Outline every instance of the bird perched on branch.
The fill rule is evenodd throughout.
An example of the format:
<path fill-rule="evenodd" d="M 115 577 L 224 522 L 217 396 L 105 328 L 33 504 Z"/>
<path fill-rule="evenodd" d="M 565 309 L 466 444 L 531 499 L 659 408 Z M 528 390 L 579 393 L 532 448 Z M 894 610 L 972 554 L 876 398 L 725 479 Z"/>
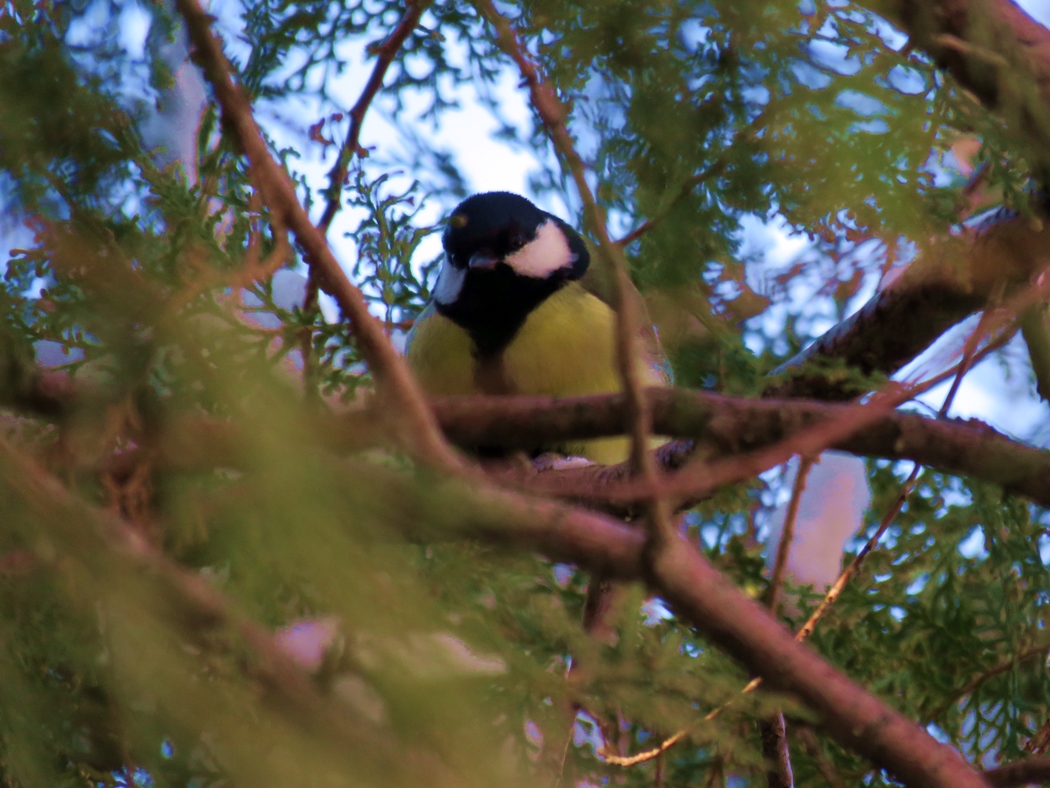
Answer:
<path fill-rule="evenodd" d="M 429 395 L 510 394 L 545 396 L 577 396 L 620 391 L 615 334 L 616 315 L 609 304 L 609 290 L 599 266 L 591 266 L 586 241 L 560 218 L 541 210 L 521 196 L 505 192 L 489 192 L 467 198 L 452 212 L 443 235 L 445 258 L 430 301 L 408 335 L 407 359 L 424 391 Z M 647 386 L 669 384 L 668 366 L 651 323 L 646 319 L 638 337 L 641 378 Z M 535 449 L 578 455 L 603 464 L 625 461 L 629 452 L 626 438 L 607 438 L 566 446 L 542 446 Z M 639 292 L 631 291 L 641 314 L 646 314 Z"/>

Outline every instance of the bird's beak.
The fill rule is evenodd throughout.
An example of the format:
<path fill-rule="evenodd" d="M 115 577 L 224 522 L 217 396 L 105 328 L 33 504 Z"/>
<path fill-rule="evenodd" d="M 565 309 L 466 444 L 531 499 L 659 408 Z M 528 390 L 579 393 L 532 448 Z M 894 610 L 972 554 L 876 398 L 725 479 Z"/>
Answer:
<path fill-rule="evenodd" d="M 469 269 L 477 271 L 477 270 L 492 271 L 500 261 L 499 257 L 490 252 L 484 251 L 478 251 L 471 256 L 468 263 Z"/>

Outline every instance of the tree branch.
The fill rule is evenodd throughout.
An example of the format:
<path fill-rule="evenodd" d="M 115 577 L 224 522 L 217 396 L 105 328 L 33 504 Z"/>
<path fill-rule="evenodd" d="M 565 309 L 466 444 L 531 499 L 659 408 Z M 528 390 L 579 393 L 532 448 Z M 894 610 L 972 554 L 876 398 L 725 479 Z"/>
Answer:
<path fill-rule="evenodd" d="M 786 573 L 787 563 L 794 536 L 795 527 L 802 496 L 805 490 L 807 478 L 814 462 L 809 456 L 803 456 L 800 461 L 777 547 L 774 563 L 771 571 L 769 584 L 765 592 L 763 600 L 768 608 L 775 614 L 777 610 L 778 596 Z"/>
<path fill-rule="evenodd" d="M 1044 783 L 1050 780 L 1050 757 L 1036 756 L 986 771 L 984 775 L 988 784 L 1000 788 L 1008 788 L 1035 783 Z"/>
<path fill-rule="evenodd" d="M 817 357 L 840 359 L 866 373 L 879 371 L 890 374 L 907 363 L 952 325 L 973 312 L 986 307 L 1003 284 L 1009 290 L 1028 280 L 1037 269 L 1046 266 L 1050 252 L 1046 222 L 1034 227 L 1030 219 L 1001 211 L 979 226 L 966 231 L 965 237 L 938 244 L 931 249 L 938 264 L 912 267 L 898 282 L 877 295 L 852 317 L 839 324 L 775 371 L 784 372 Z M 1043 188 L 1050 186 L 1050 32 L 1008 0 L 874 0 L 868 5 L 905 30 L 914 45 L 929 52 L 933 59 L 1014 130 L 1038 170 Z M 805 375 L 774 387 L 772 396 L 808 396 L 821 399 L 844 399 L 856 394 L 818 375 Z M 966 261 L 962 274 L 951 269 L 952 257 Z"/>
<path fill-rule="evenodd" d="M 1041 172 L 1044 187 L 1048 185 L 1045 177 L 1050 171 L 1050 31 L 1032 19 L 1011 0 L 883 0 L 872 5 L 907 32 L 914 45 L 927 51 L 939 66 L 952 74 L 959 83 L 972 93 L 991 111 L 997 114 L 1025 143 L 1025 152 Z"/>
<path fill-rule="evenodd" d="M 766 782 L 767 788 L 793 788 L 794 784 L 785 717 L 781 711 L 777 711 L 768 718 L 759 721 L 760 736 L 763 755 L 767 761 L 766 774 Z"/>
<path fill-rule="evenodd" d="M 549 81 L 543 80 L 536 66 L 531 60 L 508 19 L 500 14 L 490 0 L 473 0 L 479 11 L 497 30 L 497 46 L 515 62 L 530 93 L 532 102 L 556 149 L 568 167 L 584 207 L 586 223 L 597 238 L 601 261 L 610 275 L 616 319 L 616 336 L 617 358 L 626 407 L 626 423 L 630 425 L 631 449 L 630 466 L 650 493 L 646 498 L 647 521 L 653 549 L 659 549 L 663 542 L 672 538 L 674 531 L 667 505 L 658 492 L 657 469 L 648 450 L 649 438 L 652 433 L 652 415 L 640 371 L 644 367 L 638 343 L 641 334 L 637 303 L 631 296 L 633 289 L 622 247 L 610 238 L 603 213 L 596 201 L 586 177 L 586 168 L 567 129 L 568 111 Z"/>
<path fill-rule="evenodd" d="M 689 621 L 776 690 L 797 695 L 818 714 L 827 733 L 843 745 L 871 757 L 874 752 L 896 777 L 909 785 L 929 787 L 940 786 L 960 788 L 987 785 L 956 751 L 935 741 L 924 731 L 871 696 L 857 697 L 855 685 L 822 660 L 813 660 L 815 654 L 800 644 L 768 612 L 721 577 L 698 552 L 679 541 L 658 555 L 654 567 L 653 590 L 666 600 L 676 614 Z M 839 730 L 831 719 L 843 719 L 844 712 L 854 719 L 854 725 Z"/>
<path fill-rule="evenodd" d="M 984 479 L 1050 507 L 1050 452 L 1022 445 L 981 422 L 938 419 L 897 412 L 878 414 L 863 430 L 836 441 L 830 447 L 861 456 L 913 461 L 948 473 Z M 767 446 L 813 424 L 840 417 L 855 406 L 794 400 L 755 400 L 681 389 L 649 389 L 655 433 L 697 439 L 697 449 L 713 458 Z M 538 442 L 551 443 L 570 439 L 591 439 L 620 433 L 625 412 L 620 394 L 558 399 L 516 397 L 453 398 L 434 401 L 435 414 L 451 440 L 461 445 L 497 445 L 530 448 Z M 593 467 L 541 473 L 543 488 L 553 493 L 575 491 L 589 485 L 599 499 L 603 490 L 627 478 L 626 466 Z M 324 432 L 333 446 L 348 445 L 369 416 L 350 413 L 339 427 L 326 426 Z M 677 442 L 657 449 L 656 457 L 664 469 L 678 467 L 690 447 Z"/>
<path fill-rule="evenodd" d="M 557 561 L 571 562 L 607 577 L 622 580 L 648 578 L 652 591 L 668 601 L 682 620 L 698 629 L 775 689 L 795 694 L 820 714 L 822 724 L 832 738 L 918 786 L 980 786 L 959 757 L 830 666 L 819 655 L 794 641 L 793 635 L 758 604 L 726 580 L 693 548 L 676 536 L 667 558 L 658 560 L 649 573 L 643 532 L 603 515 L 540 498 L 504 490 L 467 478 L 442 479 L 428 474 L 403 474 L 361 462 L 346 462 L 347 487 L 372 491 L 378 517 L 398 533 L 416 541 L 433 542 L 454 538 L 473 538 L 513 550 L 537 550 Z M 229 452 L 240 445 L 234 425 L 226 425 L 215 440 Z M 188 447 L 198 442 L 183 434 Z"/>
<path fill-rule="evenodd" d="M 383 406 L 389 404 L 398 417 L 387 420 L 390 427 L 412 454 L 432 465 L 449 469 L 462 469 L 463 461 L 450 450 L 409 371 L 405 361 L 390 343 L 380 322 L 369 313 L 363 295 L 350 281 L 329 248 L 322 232 L 312 224 L 298 200 L 292 180 L 272 157 L 253 117 L 250 103 L 242 90 L 232 82 L 230 67 L 218 38 L 211 32 L 209 19 L 196 0 L 177 0 L 195 50 L 194 57 L 212 85 L 221 108 L 224 126 L 250 159 L 253 181 L 279 222 L 293 231 L 304 249 L 311 269 L 320 271 L 320 281 L 331 293 L 350 322 L 361 351 L 377 380 L 377 399 Z"/>
<path fill-rule="evenodd" d="M 764 395 L 772 397 L 807 397 L 824 400 L 842 400 L 864 393 L 825 373 L 806 373 L 800 369 L 807 362 L 817 359 L 837 359 L 867 375 L 874 373 L 892 374 L 916 357 L 950 327 L 976 311 L 991 307 L 1002 296 L 1028 284 L 1035 273 L 1050 264 L 1050 223 L 1035 224 L 1029 219 L 1001 209 L 977 226 L 966 229 L 962 237 L 951 237 L 927 244 L 920 258 L 897 281 L 873 297 L 856 313 L 832 328 L 801 352 L 772 371 L 774 375 L 794 372 L 793 376 L 768 388 Z"/>
<path fill-rule="evenodd" d="M 937 419 L 892 411 L 878 416 L 863 431 L 834 442 L 830 447 L 860 456 L 912 461 L 948 473 L 979 478 L 1026 497 L 1043 506 L 1050 506 L 1050 452 L 1016 442 L 981 422 Z M 837 417 L 852 406 L 801 401 L 756 400 L 671 388 L 650 390 L 657 433 L 697 437 L 695 446 L 691 440 L 674 441 L 656 450 L 655 459 L 664 470 L 674 470 L 697 451 L 714 458 L 763 447 L 787 437 L 801 429 Z M 572 438 L 587 439 L 619 434 L 623 423 L 622 395 L 601 395 L 577 398 L 483 397 L 446 398 L 433 401 L 435 415 L 452 440 L 463 445 L 489 445 L 528 448 L 535 439 L 549 443 Z M 167 468 L 242 467 L 245 462 L 235 427 L 212 419 L 180 419 L 165 430 L 157 445 L 158 461 Z M 511 474 L 510 482 L 525 482 L 538 491 L 569 497 L 589 489 L 588 501 L 601 501 L 603 490 L 629 479 L 629 466 L 625 464 Z M 363 410 L 337 417 L 323 416 L 304 432 L 305 439 L 339 452 L 364 450 L 383 442 L 372 410 Z M 133 451 L 126 451 L 107 461 L 107 469 L 120 475 L 120 468 L 134 466 Z"/>
<path fill-rule="evenodd" d="M 330 226 L 341 206 L 342 190 L 348 175 L 350 163 L 354 155 L 368 155 L 360 145 L 360 134 L 364 117 L 371 103 L 381 87 L 386 73 L 404 42 L 416 27 L 427 4 L 421 0 L 409 0 L 406 10 L 398 24 L 385 41 L 375 50 L 377 59 L 370 77 L 357 101 L 350 111 L 350 127 L 346 138 L 328 175 L 329 185 L 326 191 L 326 207 L 317 226 L 322 235 L 326 236 Z M 316 392 L 315 371 L 312 355 L 313 330 L 308 328 L 304 330 L 299 346 L 303 357 L 303 373 L 305 389 L 310 396 Z M 317 306 L 319 284 L 317 271 L 311 265 L 302 306 L 304 314 L 312 315 Z"/>
<path fill-rule="evenodd" d="M 72 556 L 97 575 L 100 583 L 126 588 L 144 584 L 159 592 L 159 601 L 150 610 L 188 641 L 205 648 L 228 648 L 228 638 L 213 638 L 214 632 L 232 632 L 251 650 L 252 658 L 243 668 L 264 689 L 276 712 L 302 728 L 309 736 L 325 739 L 340 752 L 350 748 L 359 752 L 363 748 L 384 748 L 392 762 L 396 755 L 358 719 L 348 714 L 345 706 L 322 694 L 310 675 L 281 650 L 269 631 L 247 618 L 200 574 L 182 567 L 155 550 L 138 532 L 111 514 L 93 509 L 67 490 L 56 478 L 12 447 L 6 440 L 0 438 L 0 479 L 28 508 L 41 528 L 34 557 L 46 564 L 62 563 Z"/>
<path fill-rule="evenodd" d="M 572 561 L 592 571 L 617 579 L 640 579 L 648 565 L 651 591 L 670 603 L 676 614 L 742 663 L 751 673 L 763 677 L 771 688 L 795 695 L 820 715 L 821 724 L 831 738 L 889 770 L 910 785 L 926 788 L 973 788 L 986 785 L 954 750 L 935 741 L 922 729 L 849 680 L 810 649 L 794 641 L 794 636 L 760 605 L 727 581 L 697 550 L 678 537 L 647 561 L 644 534 L 600 514 L 464 481 L 422 480 L 354 462 L 347 472 L 354 485 L 382 491 L 377 500 L 390 501 L 387 518 L 391 525 L 411 538 L 430 540 L 456 534 L 510 547 L 539 550 L 555 561 Z"/>

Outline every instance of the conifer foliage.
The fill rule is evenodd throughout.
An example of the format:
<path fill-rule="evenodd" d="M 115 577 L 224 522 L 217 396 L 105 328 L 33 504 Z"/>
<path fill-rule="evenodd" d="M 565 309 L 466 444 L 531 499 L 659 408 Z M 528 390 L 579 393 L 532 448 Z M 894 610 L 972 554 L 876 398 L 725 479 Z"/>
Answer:
<path fill-rule="evenodd" d="M 693 0 L 213 2 L 5 0 L 0 7 L 0 176 L 6 256 L 0 293 L 0 784 L 7 786 L 914 786 L 1020 785 L 1050 778 L 1050 677 L 1047 423 L 1018 436 L 945 416 L 963 378 L 998 362 L 1016 377 L 996 393 L 1003 409 L 1019 391 L 1050 392 L 1045 186 L 1050 167 L 1050 33 L 1007 0 Z M 507 161 L 531 157 L 530 195 L 588 234 L 611 284 L 628 277 L 642 292 L 674 369 L 675 387 L 567 402 L 502 398 L 426 401 L 397 350 L 434 284 L 442 218 L 474 188 L 466 161 L 483 117 Z M 873 498 L 830 597 L 763 557 L 774 509 L 786 505 L 789 535 L 808 466 L 830 447 L 864 457 Z M 654 433 L 672 440 L 620 467 L 562 467 L 512 452 L 551 440 L 627 433 L 642 447 Z M 791 234 L 797 253 L 785 263 L 755 244 L 764 227 Z M 480 462 L 461 446 L 506 446 L 511 461 Z M 608 583 L 608 609 L 585 615 L 589 584 Z M 956 337 L 904 376 L 896 374 L 943 335 Z M 802 459 L 795 491 L 779 469 L 795 455 Z M 943 381 L 934 408 L 915 399 Z M 640 316 L 619 311 L 625 337 Z"/>

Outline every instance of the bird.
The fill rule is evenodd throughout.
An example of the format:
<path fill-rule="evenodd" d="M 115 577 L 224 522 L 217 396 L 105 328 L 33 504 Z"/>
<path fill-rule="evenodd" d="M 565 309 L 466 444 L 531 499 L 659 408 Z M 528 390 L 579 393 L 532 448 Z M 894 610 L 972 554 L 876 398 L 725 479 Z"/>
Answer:
<path fill-rule="evenodd" d="M 507 394 L 560 397 L 620 392 L 615 331 L 616 315 L 610 303 L 608 275 L 592 264 L 586 240 L 561 218 L 542 210 L 521 195 L 498 191 L 475 194 L 462 201 L 450 214 L 442 236 L 444 256 L 429 302 L 414 323 L 406 341 L 407 361 L 425 395 Z M 656 332 L 647 317 L 638 335 L 639 378 L 648 386 L 669 385 L 671 372 Z M 599 464 L 620 463 L 629 457 L 629 441 L 621 436 L 536 448 L 534 454 L 549 452 L 579 456 Z M 641 314 L 646 314 L 640 292 L 631 290 Z"/>

